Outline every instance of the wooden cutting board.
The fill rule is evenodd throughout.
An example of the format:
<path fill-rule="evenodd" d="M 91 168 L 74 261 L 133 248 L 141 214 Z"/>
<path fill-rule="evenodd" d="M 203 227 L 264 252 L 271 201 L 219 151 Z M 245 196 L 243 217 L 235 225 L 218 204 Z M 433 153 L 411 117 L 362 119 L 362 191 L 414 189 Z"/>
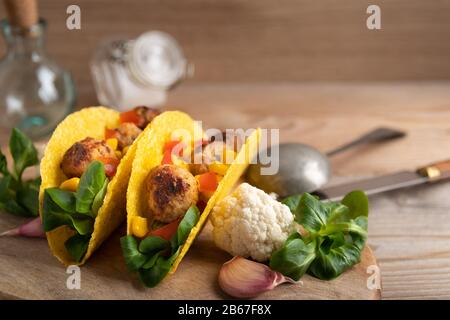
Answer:
<path fill-rule="evenodd" d="M 208 224 L 197 239 L 175 274 L 164 281 L 156 288 L 148 289 L 142 286 L 135 275 L 128 273 L 121 254 L 119 239 L 125 231 L 124 226 L 112 235 L 81 270 L 81 288 L 69 290 L 66 285 L 69 275 L 64 267 L 51 255 L 45 239 L 7 238 L 0 238 L 0 298 L 51 299 L 217 299 L 230 298 L 218 288 L 217 275 L 222 264 L 231 258 L 228 254 L 216 248 L 211 237 L 211 226 Z M 376 265 L 376 260 L 370 248 L 366 247 L 360 263 L 334 281 L 322 281 L 309 276 L 304 276 L 301 283 L 281 285 L 274 290 L 261 295 L 261 299 L 380 299 L 380 290 L 368 290 L 367 281 L 370 275 L 366 269 L 371 265 Z M 0 213 L 0 230 L 10 227 L 15 223 L 19 223 L 21 219 Z"/>

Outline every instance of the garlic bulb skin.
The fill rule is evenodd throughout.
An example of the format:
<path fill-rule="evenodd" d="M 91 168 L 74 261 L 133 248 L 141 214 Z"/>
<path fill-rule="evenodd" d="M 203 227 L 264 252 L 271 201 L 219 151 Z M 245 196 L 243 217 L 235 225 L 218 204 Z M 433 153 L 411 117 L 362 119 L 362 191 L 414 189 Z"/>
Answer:
<path fill-rule="evenodd" d="M 281 273 L 271 270 L 267 265 L 249 260 L 242 257 L 237 256 L 232 259 L 223 265 L 219 273 L 219 285 L 224 292 L 235 298 L 252 298 L 264 292 L 271 290 L 280 284 L 286 282 L 295 283 L 295 281 L 282 275 Z"/>

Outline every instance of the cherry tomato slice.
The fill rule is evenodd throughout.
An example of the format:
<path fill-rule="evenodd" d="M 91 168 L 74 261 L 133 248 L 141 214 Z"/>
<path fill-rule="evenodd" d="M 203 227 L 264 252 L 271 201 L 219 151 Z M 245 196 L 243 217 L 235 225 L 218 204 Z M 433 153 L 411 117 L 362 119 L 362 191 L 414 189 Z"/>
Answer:
<path fill-rule="evenodd" d="M 120 160 L 112 158 L 102 157 L 101 157 L 96 160 L 103 162 L 105 170 L 105 174 L 109 177 L 113 177 L 116 173 Z"/>
<path fill-rule="evenodd" d="M 141 119 L 140 118 L 138 114 L 135 110 L 129 110 L 131 111 L 122 112 L 120 115 L 120 123 L 133 123 L 137 125 L 139 125 Z"/>
<path fill-rule="evenodd" d="M 199 191 L 202 192 L 211 192 L 216 190 L 218 185 L 216 174 L 212 172 L 208 172 L 201 175 L 200 174 L 199 181 Z"/>
<path fill-rule="evenodd" d="M 148 235 L 151 236 L 158 236 L 168 241 L 172 238 L 173 235 L 177 232 L 178 226 L 181 220 L 181 218 L 178 219 L 162 227 L 155 230 L 150 231 Z"/>

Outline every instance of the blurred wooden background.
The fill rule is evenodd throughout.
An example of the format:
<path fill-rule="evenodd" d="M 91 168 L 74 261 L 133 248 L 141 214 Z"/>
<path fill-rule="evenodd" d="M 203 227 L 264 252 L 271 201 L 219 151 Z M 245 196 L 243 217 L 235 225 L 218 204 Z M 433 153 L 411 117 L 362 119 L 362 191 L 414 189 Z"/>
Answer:
<path fill-rule="evenodd" d="M 40 14 L 49 21 L 48 40 L 48 49 L 55 59 L 72 71 L 84 101 L 94 99 L 88 64 L 97 42 L 105 37 L 118 36 L 134 37 L 147 30 L 156 29 L 166 31 L 176 37 L 182 45 L 187 56 L 196 66 L 195 78 L 190 81 L 213 82 L 297 81 L 322 80 L 328 81 L 343 80 L 357 81 L 364 80 L 403 80 L 450 79 L 450 0 L 379 0 L 375 1 L 355 0 L 250 0 L 183 0 L 126 0 L 39 0 Z M 367 8 L 370 3 L 380 5 L 382 14 L 382 31 L 371 31 L 366 28 Z M 78 4 L 81 9 L 82 30 L 67 30 L 66 25 L 66 7 L 71 4 Z M 0 53 L 4 54 L 4 42 L 0 46 Z M 4 18 L 5 12 L 2 6 L 0 16 Z"/>

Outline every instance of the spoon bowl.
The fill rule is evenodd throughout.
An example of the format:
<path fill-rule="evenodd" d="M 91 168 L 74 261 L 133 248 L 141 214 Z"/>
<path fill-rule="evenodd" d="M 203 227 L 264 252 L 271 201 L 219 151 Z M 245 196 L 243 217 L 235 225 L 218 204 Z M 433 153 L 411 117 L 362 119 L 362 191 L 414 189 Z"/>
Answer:
<path fill-rule="evenodd" d="M 310 192 L 316 190 L 328 182 L 331 176 L 331 167 L 328 158 L 315 148 L 304 144 L 294 143 L 286 143 L 275 146 L 279 148 L 279 157 L 274 161 L 278 161 L 278 171 L 272 175 L 265 175 L 261 174 L 261 169 L 270 165 L 264 165 L 259 161 L 255 164 L 250 165 L 247 172 L 247 179 L 250 184 L 254 185 L 268 193 L 273 192 L 277 194 L 281 197 L 285 197 L 289 195 Z M 272 147 L 269 147 L 264 154 L 272 154 Z"/>

